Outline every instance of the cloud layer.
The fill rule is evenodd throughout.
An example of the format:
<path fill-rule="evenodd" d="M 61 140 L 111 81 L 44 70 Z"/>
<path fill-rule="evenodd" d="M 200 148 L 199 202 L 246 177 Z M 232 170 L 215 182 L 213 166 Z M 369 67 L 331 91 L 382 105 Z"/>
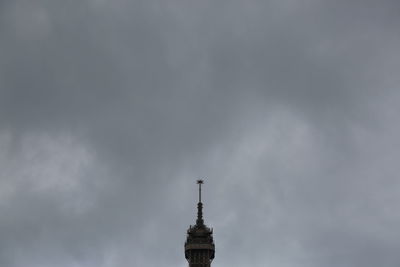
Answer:
<path fill-rule="evenodd" d="M 205 222 L 214 228 L 217 252 L 213 266 L 297 267 L 398 266 L 400 242 L 398 203 L 400 199 L 399 168 L 399 74 L 400 69 L 399 4 L 395 1 L 273 1 L 137 1 L 115 0 L 53 1 L 4 0 L 0 5 L 0 265 L 7 267 L 51 267 L 186 266 L 183 249 L 186 227 L 194 223 L 196 198 L 195 179 L 205 177 Z"/>

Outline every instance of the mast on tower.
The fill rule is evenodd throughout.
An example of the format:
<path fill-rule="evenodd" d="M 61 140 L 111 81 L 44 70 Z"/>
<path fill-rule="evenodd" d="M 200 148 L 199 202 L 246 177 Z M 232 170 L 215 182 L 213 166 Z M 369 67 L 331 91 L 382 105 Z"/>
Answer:
<path fill-rule="evenodd" d="M 199 186 L 199 204 L 201 201 L 201 185 L 205 182 L 203 180 L 199 179 L 198 181 L 197 179 L 197 183 Z"/>
<path fill-rule="evenodd" d="M 200 225 L 199 226 L 204 224 L 203 216 L 202 211 L 202 205 L 203 207 L 201 200 L 201 186 L 204 182 L 204 181 L 200 179 L 201 180 L 197 180 L 197 184 L 199 185 L 199 194 L 198 211 L 197 216 L 196 225 Z"/>

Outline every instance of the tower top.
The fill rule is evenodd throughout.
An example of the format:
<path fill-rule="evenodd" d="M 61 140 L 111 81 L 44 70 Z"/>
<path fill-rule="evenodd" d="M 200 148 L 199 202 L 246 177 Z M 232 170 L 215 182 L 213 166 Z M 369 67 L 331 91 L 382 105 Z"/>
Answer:
<path fill-rule="evenodd" d="M 191 225 L 187 231 L 187 238 L 185 244 L 185 257 L 189 263 L 189 267 L 210 267 L 215 254 L 215 247 L 213 239 L 213 230 L 209 228 L 204 224 L 203 215 L 202 211 L 203 205 L 201 201 L 201 187 L 204 182 L 203 180 L 199 179 L 197 183 L 199 187 L 199 201 L 197 205 L 198 210 L 197 213 L 197 219 L 195 225 Z"/>

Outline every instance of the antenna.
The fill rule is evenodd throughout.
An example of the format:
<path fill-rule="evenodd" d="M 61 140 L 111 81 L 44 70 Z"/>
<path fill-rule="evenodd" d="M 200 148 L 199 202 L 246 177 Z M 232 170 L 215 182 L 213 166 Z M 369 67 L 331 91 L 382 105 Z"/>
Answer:
<path fill-rule="evenodd" d="M 197 206 L 198 206 L 198 211 L 197 216 L 196 225 L 201 227 L 202 226 L 204 225 L 202 209 L 203 205 L 201 202 L 201 186 L 204 182 L 204 181 L 200 179 L 196 181 L 199 186 L 199 202 Z"/>
<path fill-rule="evenodd" d="M 198 181 L 197 179 L 197 183 L 199 186 L 199 203 L 201 203 L 201 185 L 205 182 L 201 179 L 199 179 Z"/>

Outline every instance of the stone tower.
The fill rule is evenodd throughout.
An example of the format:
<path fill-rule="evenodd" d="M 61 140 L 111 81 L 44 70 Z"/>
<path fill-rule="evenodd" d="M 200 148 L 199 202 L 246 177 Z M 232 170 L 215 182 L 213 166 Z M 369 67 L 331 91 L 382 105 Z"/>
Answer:
<path fill-rule="evenodd" d="M 203 205 L 201 201 L 201 185 L 203 184 L 203 180 L 198 180 L 197 183 L 199 186 L 199 201 L 197 206 L 198 208 L 196 224 L 192 226 L 192 224 L 187 231 L 187 238 L 185 244 L 185 257 L 189 263 L 189 267 L 210 267 L 215 254 L 215 247 L 213 239 L 213 230 L 207 227 L 204 223 L 202 212 Z"/>

